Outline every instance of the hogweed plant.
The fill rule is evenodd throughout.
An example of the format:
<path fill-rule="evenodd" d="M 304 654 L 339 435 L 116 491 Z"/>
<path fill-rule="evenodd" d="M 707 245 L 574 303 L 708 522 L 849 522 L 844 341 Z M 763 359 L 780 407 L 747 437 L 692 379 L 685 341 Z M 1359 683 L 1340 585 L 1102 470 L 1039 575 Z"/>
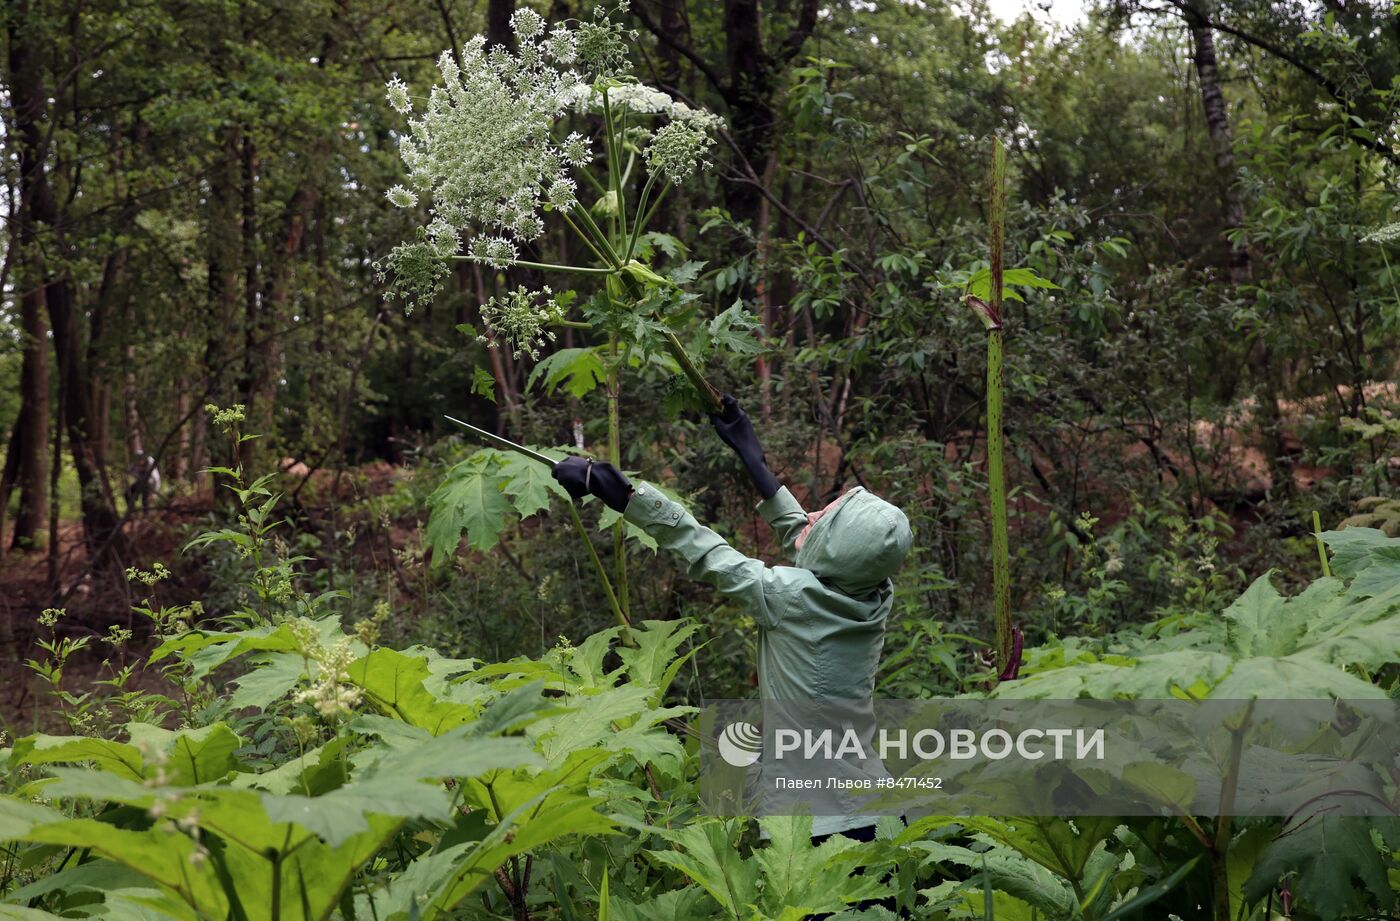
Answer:
<path fill-rule="evenodd" d="M 706 167 L 722 119 L 639 82 L 629 74 L 627 44 L 633 36 L 598 7 L 591 20 L 549 26 L 537 12 L 520 8 L 510 19 L 515 48 L 489 47 L 480 35 L 438 60 L 441 81 L 422 98 L 396 77 L 387 85 L 388 100 L 409 122 L 400 143 L 407 181 L 387 191 L 391 203 L 427 211 L 414 239 L 397 246 L 377 267 L 388 296 L 402 298 L 410 308 L 430 302 L 440 292 L 454 262 L 464 261 L 501 273 L 517 268 L 594 280 L 591 296 L 518 284 L 480 306 L 488 344 L 540 362 L 528 380 L 551 393 L 562 384 L 576 398 L 603 386 L 607 404 L 607 459 L 621 467 L 620 388 L 624 368 L 658 366 L 678 376 L 671 392 L 675 402 L 717 409 L 719 394 L 700 371 L 700 359 L 720 349 L 752 354 L 756 324 L 738 304 L 695 329 L 697 295 L 683 289 L 697 278 L 704 264 L 689 261 L 661 271 L 647 261 L 655 251 L 681 258 L 686 247 L 673 237 L 647 230 L 667 194 Z M 486 449 L 458 465 L 433 497 L 428 539 L 438 565 L 451 556 L 464 532 L 473 548 L 490 549 L 510 515 L 527 517 L 549 506 L 549 492 L 568 498 L 538 466 Z M 586 263 L 541 263 L 521 257 L 544 238 L 551 222 L 581 243 Z M 628 590 L 624 543 L 628 528 L 615 513 L 602 516 L 614 535 L 616 588 L 602 578 L 620 624 L 627 622 Z M 593 331 L 600 343 L 545 354 L 563 326 Z M 491 393 L 493 382 L 480 370 L 474 391 Z"/>

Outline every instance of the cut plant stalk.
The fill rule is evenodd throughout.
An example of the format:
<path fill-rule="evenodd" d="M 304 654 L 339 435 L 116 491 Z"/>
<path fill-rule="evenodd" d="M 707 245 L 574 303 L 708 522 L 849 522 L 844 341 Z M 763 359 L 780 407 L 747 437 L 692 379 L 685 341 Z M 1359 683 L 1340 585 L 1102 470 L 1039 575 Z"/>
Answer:
<path fill-rule="evenodd" d="M 999 667 L 1006 669 L 1012 664 L 1013 644 L 1010 603 L 1009 542 L 1004 460 L 1003 411 L 1004 372 L 1003 368 L 1004 346 L 1003 313 L 1004 299 L 1004 243 L 1006 204 L 1005 189 L 1006 162 L 1004 149 L 999 139 L 994 139 L 989 193 L 990 265 L 989 304 L 973 296 L 967 296 L 967 302 L 984 324 L 988 334 L 987 369 L 987 462 L 992 525 L 992 554 L 995 636 Z"/>

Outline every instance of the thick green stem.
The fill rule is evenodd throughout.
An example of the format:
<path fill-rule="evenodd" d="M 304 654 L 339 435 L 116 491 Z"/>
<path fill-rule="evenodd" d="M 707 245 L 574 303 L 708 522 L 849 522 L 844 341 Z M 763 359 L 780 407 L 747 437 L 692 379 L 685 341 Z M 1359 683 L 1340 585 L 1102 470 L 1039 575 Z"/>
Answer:
<path fill-rule="evenodd" d="M 607 377 L 608 431 L 608 447 L 609 461 L 620 469 L 622 465 L 620 442 L 620 368 L 618 354 L 618 340 L 614 334 L 609 341 L 610 359 Z M 618 584 L 618 604 L 624 620 L 628 614 L 629 594 L 625 537 L 626 521 L 620 520 L 614 525 L 613 532 L 616 575 Z"/>
<path fill-rule="evenodd" d="M 1004 461 L 1003 426 L 1004 349 L 1003 314 L 1004 245 L 1006 202 L 1005 189 L 1006 162 L 1004 150 L 999 140 L 994 139 L 990 189 L 990 304 L 996 325 L 988 332 L 987 395 L 987 456 L 992 525 L 992 553 L 995 632 L 999 666 L 1004 669 L 1010 662 L 1013 640 L 1011 619 L 1008 521 Z"/>
<path fill-rule="evenodd" d="M 598 275 L 609 275 L 614 271 L 610 268 L 601 268 L 572 266 L 560 264 L 544 263 L 522 260 L 514 260 L 508 264 L 515 267 L 535 268 L 544 271 L 554 271 L 570 273 Z M 473 257 L 467 256 L 453 256 L 452 261 L 458 261 L 475 262 L 480 261 Z"/>
<path fill-rule="evenodd" d="M 651 221 L 662 202 L 673 186 L 669 179 L 663 183 L 661 190 L 650 203 L 641 219 L 644 226 L 650 226 Z"/>
<path fill-rule="evenodd" d="M 617 622 L 623 627 L 630 628 L 630 623 L 620 606 L 612 585 L 602 561 L 592 543 L 575 504 L 571 500 L 567 505 L 575 528 L 595 568 Z M 629 634 L 623 633 L 624 643 L 630 646 L 632 642 Z"/>
<path fill-rule="evenodd" d="M 1322 536 L 1322 530 L 1319 513 L 1315 509 L 1312 514 L 1313 518 L 1314 530 L 1315 539 L 1321 564 L 1322 572 L 1324 577 L 1331 577 L 1331 572 L 1325 543 Z"/>
<path fill-rule="evenodd" d="M 567 224 L 601 263 L 611 266 L 612 264 L 585 229 L 580 227 L 565 211 L 559 211 Z M 575 205 L 575 210 L 581 210 L 580 206 Z"/>
<path fill-rule="evenodd" d="M 1231 745 L 1228 763 L 1228 773 L 1222 786 L 1214 839 L 1211 848 L 1213 868 L 1214 921 L 1232 921 L 1231 913 L 1228 862 L 1228 855 L 1233 829 L 1233 816 L 1244 738 L 1252 717 L 1255 701 L 1250 699 L 1237 723 L 1228 727 L 1231 733 Z"/>
<path fill-rule="evenodd" d="M 655 181 L 655 173 L 648 176 L 638 201 L 638 211 L 631 234 L 629 236 L 623 259 L 624 264 L 631 260 L 640 236 L 646 224 L 646 216 L 645 212 L 650 193 Z"/>
<path fill-rule="evenodd" d="M 609 173 L 609 192 L 615 196 L 615 212 L 611 219 L 614 229 L 620 228 L 624 239 L 627 231 L 625 210 L 622 199 L 621 177 L 617 146 L 614 137 L 614 122 L 607 89 L 602 92 L 604 111 L 604 137 Z"/>
<path fill-rule="evenodd" d="M 601 258 L 615 269 L 620 267 L 621 263 L 607 236 L 598 226 L 587 209 L 580 204 L 574 209 L 576 215 L 578 215 L 583 226 L 591 232 L 597 247 L 594 252 Z"/>

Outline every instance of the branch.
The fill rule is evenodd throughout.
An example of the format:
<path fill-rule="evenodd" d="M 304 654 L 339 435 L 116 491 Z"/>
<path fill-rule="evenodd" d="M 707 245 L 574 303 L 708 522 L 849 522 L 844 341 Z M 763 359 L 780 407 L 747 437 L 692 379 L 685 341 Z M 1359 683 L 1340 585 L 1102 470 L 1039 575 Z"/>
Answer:
<path fill-rule="evenodd" d="M 1337 101 L 1349 106 L 1353 103 L 1346 95 L 1342 87 L 1290 51 L 1267 40 L 1221 22 L 1205 15 L 1184 0 L 1168 0 L 1184 17 L 1197 19 L 1209 28 L 1231 35 L 1289 64 L 1312 80 Z M 1348 133 L 1350 140 L 1381 155 L 1393 163 L 1400 165 L 1400 154 L 1378 139 L 1362 139 Z"/>
<path fill-rule="evenodd" d="M 798 16 L 798 21 L 783 41 L 773 60 L 780 65 L 788 63 L 797 55 L 816 26 L 818 15 L 818 7 L 817 0 L 803 0 Z"/>
<path fill-rule="evenodd" d="M 642 23 L 645 28 L 664 44 L 673 49 L 689 60 L 710 82 L 722 96 L 728 97 L 728 88 L 717 72 L 709 63 L 690 47 L 680 42 L 659 26 L 646 9 L 644 3 L 640 2 L 631 7 L 632 11 Z"/>

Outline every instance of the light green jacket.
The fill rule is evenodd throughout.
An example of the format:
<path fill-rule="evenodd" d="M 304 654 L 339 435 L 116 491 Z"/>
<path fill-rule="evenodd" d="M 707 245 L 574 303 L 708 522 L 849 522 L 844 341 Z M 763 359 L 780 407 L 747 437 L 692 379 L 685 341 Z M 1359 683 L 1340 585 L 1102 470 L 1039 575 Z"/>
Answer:
<path fill-rule="evenodd" d="M 637 482 L 624 516 L 654 538 L 660 546 L 685 558 L 690 578 L 708 582 L 746 607 L 759 627 L 758 670 L 760 697 L 765 700 L 871 700 L 894 589 L 890 577 L 908 553 L 912 539 L 907 519 L 899 509 L 860 487 L 851 490 L 812 527 L 800 551 L 794 544 L 809 519 L 786 487 L 757 506 L 760 514 L 773 527 L 794 566 L 772 566 L 741 553 L 650 484 Z M 871 816 L 815 816 L 813 835 L 871 825 Z"/>
<path fill-rule="evenodd" d="M 659 545 L 682 556 L 689 565 L 688 575 L 711 584 L 749 609 L 761 631 L 758 664 L 760 696 L 765 699 L 870 699 L 892 602 L 892 574 L 909 550 L 911 536 L 907 520 L 899 509 L 859 487 L 849 491 L 837 507 L 819 520 L 798 552 L 793 545 L 807 522 L 807 515 L 786 487 L 758 505 L 759 514 L 773 527 L 795 566 L 772 566 L 741 553 L 679 505 L 645 482 L 637 484 L 624 516 L 656 539 Z"/>

